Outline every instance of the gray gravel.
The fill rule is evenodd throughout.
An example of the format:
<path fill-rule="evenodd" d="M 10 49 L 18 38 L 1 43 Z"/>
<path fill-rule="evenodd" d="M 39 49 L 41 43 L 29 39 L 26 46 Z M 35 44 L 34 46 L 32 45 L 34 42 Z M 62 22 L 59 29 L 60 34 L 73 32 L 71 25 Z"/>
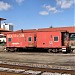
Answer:
<path fill-rule="evenodd" d="M 2 71 L 6 72 L 4 71 L 9 72 L 18 73 L 23 74 L 36 75 L 72 75 L 70 74 L 65 74 L 57 73 L 45 72 L 42 73 L 41 71 L 37 71 L 29 70 L 26 71 L 22 69 L 13 69 L 0 67 L 0 71 Z"/>
<path fill-rule="evenodd" d="M 61 54 L 47 53 L 33 53 L 19 52 L 14 53 L 12 52 L 0 52 L 0 63 L 6 63 L 14 65 L 16 64 L 17 65 L 25 65 L 34 67 L 38 66 L 37 67 L 45 68 L 48 67 L 49 68 L 60 69 L 64 69 L 71 70 L 69 69 L 75 70 L 75 54 Z"/>

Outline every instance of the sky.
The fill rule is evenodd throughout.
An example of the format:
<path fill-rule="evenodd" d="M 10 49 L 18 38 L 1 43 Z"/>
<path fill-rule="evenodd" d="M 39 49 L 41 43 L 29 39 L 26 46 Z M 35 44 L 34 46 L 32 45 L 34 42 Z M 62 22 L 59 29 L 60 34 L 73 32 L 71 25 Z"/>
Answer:
<path fill-rule="evenodd" d="M 8 23 L 12 23 L 14 27 L 14 30 L 27 29 L 32 29 L 45 28 L 49 28 L 50 26 L 55 27 L 61 27 L 70 26 L 74 26 L 75 24 L 75 17 L 74 19 L 75 15 L 74 16 L 75 9 L 74 11 L 75 7 L 74 9 L 75 5 L 75 0 L 0 0 L 0 16 L 1 18 L 5 18 L 8 19 L 4 21 L 1 23 L 5 22 Z"/>

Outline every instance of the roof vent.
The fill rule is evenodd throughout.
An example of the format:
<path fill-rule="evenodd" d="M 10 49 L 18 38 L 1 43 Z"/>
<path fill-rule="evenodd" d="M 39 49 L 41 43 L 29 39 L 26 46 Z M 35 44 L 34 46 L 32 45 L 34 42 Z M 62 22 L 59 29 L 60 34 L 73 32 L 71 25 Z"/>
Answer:
<path fill-rule="evenodd" d="M 23 29 L 21 29 L 21 32 L 23 32 Z"/>

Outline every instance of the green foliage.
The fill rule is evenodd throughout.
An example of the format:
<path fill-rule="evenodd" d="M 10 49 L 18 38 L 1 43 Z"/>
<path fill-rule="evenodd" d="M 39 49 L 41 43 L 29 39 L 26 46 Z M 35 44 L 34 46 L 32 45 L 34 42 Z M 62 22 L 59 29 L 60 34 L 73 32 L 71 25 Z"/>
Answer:
<path fill-rule="evenodd" d="M 5 43 L 1 43 L 1 46 L 5 46 Z"/>
<path fill-rule="evenodd" d="M 0 46 L 5 46 L 6 44 L 4 40 L 1 42 L 0 41 Z"/>

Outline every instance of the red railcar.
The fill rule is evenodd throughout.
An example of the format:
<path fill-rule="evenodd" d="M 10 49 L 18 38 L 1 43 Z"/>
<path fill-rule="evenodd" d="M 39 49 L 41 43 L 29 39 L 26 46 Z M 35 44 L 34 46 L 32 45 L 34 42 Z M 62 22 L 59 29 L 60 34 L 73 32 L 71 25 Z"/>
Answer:
<path fill-rule="evenodd" d="M 69 45 L 69 33 L 66 31 L 59 30 L 61 31 L 57 30 L 56 31 L 54 30 L 55 31 L 45 30 L 46 31 L 42 30 L 38 30 L 37 33 L 37 48 L 44 48 L 48 49 L 48 52 L 52 51 L 53 52 L 59 52 L 61 49 L 63 52 L 67 52 L 65 51 L 69 52 L 70 51 L 69 48 L 70 48 Z"/>
<path fill-rule="evenodd" d="M 20 48 L 32 48 L 36 47 L 36 30 L 21 30 L 21 31 L 9 33 L 7 35 L 7 50 L 9 51 L 13 51 Z"/>
<path fill-rule="evenodd" d="M 21 31 L 9 33 L 7 35 L 7 50 L 10 51 L 8 50 L 12 51 L 20 48 L 35 48 L 40 49 L 38 48 L 42 49 L 45 48 L 43 49 L 48 49 L 48 52 L 52 52 L 50 51 L 55 52 L 59 52 L 57 51 L 62 50 L 64 52 L 70 52 L 70 51 L 69 47 L 70 49 L 69 44 L 69 33 L 66 31 L 59 30 L 53 31 L 55 30 L 51 31 L 53 30 L 44 30 L 46 31 L 42 30 L 21 30 Z"/>

